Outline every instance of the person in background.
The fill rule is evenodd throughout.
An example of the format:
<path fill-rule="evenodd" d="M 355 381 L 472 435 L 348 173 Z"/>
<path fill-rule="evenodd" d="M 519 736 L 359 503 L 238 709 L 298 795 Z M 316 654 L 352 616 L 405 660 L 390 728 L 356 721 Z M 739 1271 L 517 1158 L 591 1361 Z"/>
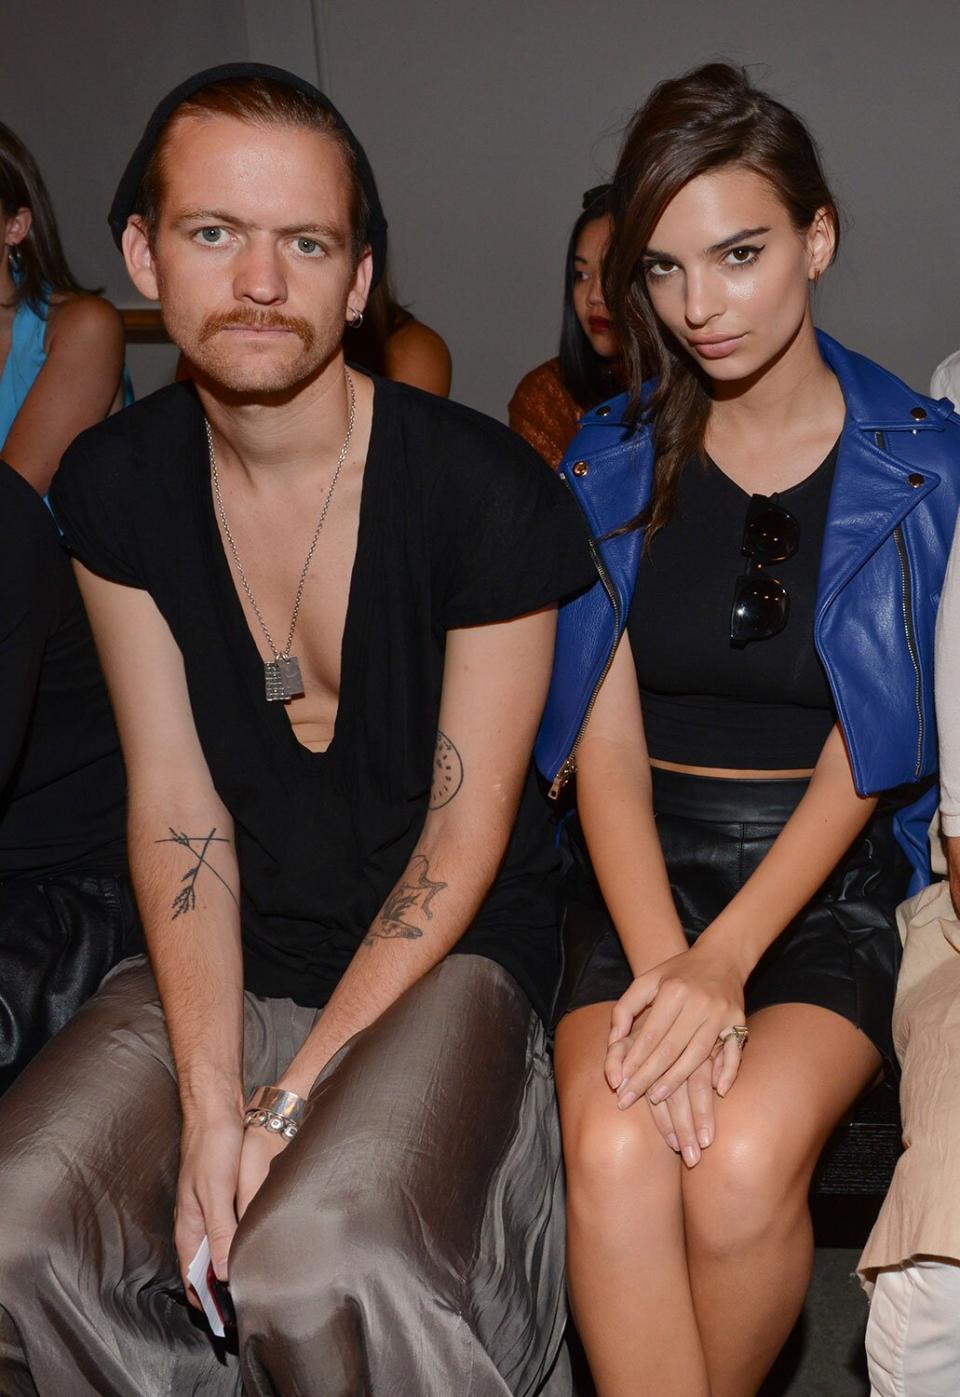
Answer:
<path fill-rule="evenodd" d="M 452 374 L 451 356 L 447 345 L 438 333 L 414 317 L 412 313 L 395 299 L 387 268 L 382 279 L 374 290 L 362 312 L 358 310 L 345 342 L 347 360 L 368 372 L 445 397 L 449 397 Z"/>
<path fill-rule="evenodd" d="M 561 608 L 553 680 L 536 752 L 553 790 L 575 769 L 581 837 L 605 904 L 578 944 L 568 939 L 568 995 L 555 1053 L 567 1173 L 569 1290 L 599 1397 L 745 1397 L 756 1392 L 801 1309 L 814 1254 L 807 1188 L 829 1134 L 894 1055 L 891 1020 L 900 947 L 895 912 L 909 885 L 930 880 L 926 830 L 936 802 L 937 753 L 932 678 L 935 611 L 960 500 L 960 419 L 814 328 L 811 292 L 836 255 L 840 219 L 811 136 L 800 119 L 729 64 L 710 64 L 657 87 L 631 123 L 617 169 L 605 285 L 629 369 L 629 392 L 585 416 L 563 473 L 597 537 L 602 582 Z"/>
<path fill-rule="evenodd" d="M 940 363 L 934 372 L 931 380 L 930 391 L 931 396 L 935 398 L 947 398 L 955 407 L 960 406 L 960 349 L 950 355 Z"/>
<path fill-rule="evenodd" d="M 6 1089 L 30 1059 L 98 987 L 105 974 L 121 958 L 144 950 L 127 871 L 125 847 L 125 780 L 119 744 L 108 697 L 77 585 L 54 523 L 37 494 L 17 472 L 0 461 L 0 1092 Z"/>
<path fill-rule="evenodd" d="M 557 468 L 571 439 L 575 436 L 582 413 L 598 404 L 620 388 L 620 354 L 616 331 L 605 303 L 602 282 L 602 262 L 610 238 L 609 185 L 601 185 L 583 194 L 583 209 L 572 230 L 567 249 L 564 276 L 563 313 L 559 354 L 526 374 L 517 387 L 508 407 L 510 426 L 526 439 L 552 467 Z"/>
<path fill-rule="evenodd" d="M 0 368 L 0 456 L 45 495 L 64 451 L 78 433 L 133 397 L 123 379 L 123 329 L 119 313 L 107 300 L 80 287 L 67 262 L 48 193 L 33 157 L 13 131 L 0 123 Z"/>
<path fill-rule="evenodd" d="M 960 1388 L 960 1203 L 956 1187 L 960 1171 L 960 798 L 960 526 L 954 538 L 937 617 L 935 661 L 935 691 L 940 760 L 939 838 L 932 837 L 933 870 L 939 878 L 897 909 L 904 948 L 893 1018 L 893 1035 L 902 1070 L 900 1100 L 905 1148 L 857 1269 L 871 1299 L 865 1342 L 873 1397 L 955 1397 Z"/>

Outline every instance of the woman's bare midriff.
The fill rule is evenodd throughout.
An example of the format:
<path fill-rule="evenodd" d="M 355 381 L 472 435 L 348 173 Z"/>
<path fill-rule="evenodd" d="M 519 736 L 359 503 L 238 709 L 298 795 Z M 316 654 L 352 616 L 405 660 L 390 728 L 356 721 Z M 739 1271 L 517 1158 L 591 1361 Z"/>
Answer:
<path fill-rule="evenodd" d="M 813 769 L 758 770 L 746 769 L 713 768 L 689 765 L 650 758 L 650 765 L 660 769 L 697 776 L 727 779 L 754 780 L 798 779 L 812 777 Z"/>

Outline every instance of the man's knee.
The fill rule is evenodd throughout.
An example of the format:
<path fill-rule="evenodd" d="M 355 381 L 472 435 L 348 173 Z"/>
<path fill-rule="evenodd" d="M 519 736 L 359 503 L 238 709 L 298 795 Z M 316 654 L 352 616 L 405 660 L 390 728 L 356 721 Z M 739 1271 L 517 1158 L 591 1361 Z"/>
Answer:
<path fill-rule="evenodd" d="M 435 1248 L 426 1242 L 415 1203 L 370 1171 L 347 1169 L 341 1187 L 326 1191 L 325 1197 L 294 1198 L 271 1207 L 252 1205 L 235 1234 L 229 1260 L 230 1288 L 241 1322 L 285 1332 L 308 1315 L 311 1330 L 329 1320 L 345 1305 L 363 1310 L 388 1303 L 392 1289 L 408 1297 L 430 1259 L 436 1260 Z M 440 1276 L 430 1275 L 431 1289 L 437 1286 Z"/>

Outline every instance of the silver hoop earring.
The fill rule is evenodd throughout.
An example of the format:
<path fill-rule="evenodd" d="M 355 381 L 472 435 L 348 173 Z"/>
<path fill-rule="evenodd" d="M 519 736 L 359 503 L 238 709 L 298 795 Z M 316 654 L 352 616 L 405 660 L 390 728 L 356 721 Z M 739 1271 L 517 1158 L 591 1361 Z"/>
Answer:
<path fill-rule="evenodd" d="M 364 316 L 362 311 L 358 309 L 353 311 L 353 318 L 348 322 L 349 328 L 356 330 L 360 328 L 363 323 Z"/>

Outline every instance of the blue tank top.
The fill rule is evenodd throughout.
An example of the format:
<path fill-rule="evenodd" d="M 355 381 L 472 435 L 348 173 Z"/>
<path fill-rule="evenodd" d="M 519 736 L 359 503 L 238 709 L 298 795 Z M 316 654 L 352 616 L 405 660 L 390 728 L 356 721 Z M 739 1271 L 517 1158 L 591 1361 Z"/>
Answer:
<path fill-rule="evenodd" d="M 44 342 L 47 323 L 48 303 L 44 303 L 39 313 L 22 301 L 16 311 L 13 323 L 10 350 L 0 378 L 0 453 L 15 419 L 47 358 Z M 123 368 L 123 402 L 126 407 L 135 400 L 127 369 Z"/>

